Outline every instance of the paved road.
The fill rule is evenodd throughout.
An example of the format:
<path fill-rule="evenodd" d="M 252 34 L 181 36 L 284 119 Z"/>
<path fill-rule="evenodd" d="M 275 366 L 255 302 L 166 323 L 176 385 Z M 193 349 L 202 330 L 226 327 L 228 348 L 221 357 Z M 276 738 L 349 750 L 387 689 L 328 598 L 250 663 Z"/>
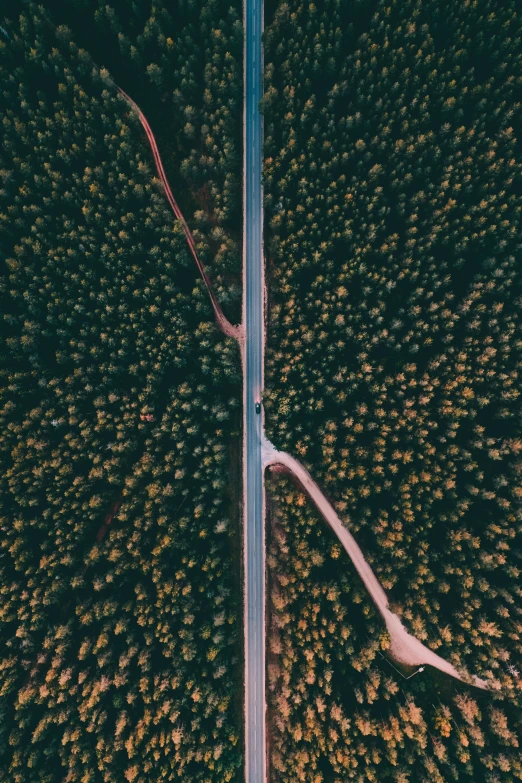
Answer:
<path fill-rule="evenodd" d="M 245 525 L 245 644 L 246 666 L 245 677 L 246 705 L 246 783 L 264 783 L 266 775 L 265 718 L 265 556 L 263 470 L 261 448 L 262 416 L 255 413 L 255 402 L 261 398 L 263 378 L 263 271 L 262 244 L 262 124 L 258 106 L 262 93 L 262 47 L 261 43 L 263 12 L 262 0 L 245 0 L 246 39 L 245 44 L 245 148 L 244 152 L 245 220 L 244 232 L 245 250 L 245 297 L 243 322 L 246 330 L 245 359 L 245 479 L 246 514 Z"/>

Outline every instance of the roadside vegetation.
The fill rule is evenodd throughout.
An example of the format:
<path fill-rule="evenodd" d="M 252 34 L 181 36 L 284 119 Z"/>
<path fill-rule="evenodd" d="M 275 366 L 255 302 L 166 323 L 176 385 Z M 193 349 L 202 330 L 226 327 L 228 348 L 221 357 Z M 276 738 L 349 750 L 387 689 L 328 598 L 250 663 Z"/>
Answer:
<path fill-rule="evenodd" d="M 0 80 L 2 104 L 0 219 L 2 337 L 0 347 L 0 779 L 14 783 L 82 783 L 175 780 L 206 783 L 237 780 L 243 768 L 238 504 L 230 489 L 238 482 L 237 447 L 241 394 L 238 346 L 218 332 L 208 298 L 189 252 L 182 229 L 176 225 L 155 175 L 149 147 L 137 118 L 113 88 L 110 72 L 96 70 L 88 52 L 77 47 L 73 33 L 47 25 L 36 7 L 8 7 L 0 32 Z M 222 252 L 214 272 L 221 276 L 235 251 Z M 177 23 L 175 39 L 190 44 L 190 31 Z M 209 260 L 218 222 L 206 232 Z M 169 154 L 181 169 L 187 160 L 174 147 Z M 215 178 L 227 177 L 218 160 L 212 165 Z M 173 189 L 187 189 L 182 179 Z"/>
<path fill-rule="evenodd" d="M 520 152 L 522 53 L 519 11 L 514 3 L 369 0 L 327 3 L 280 3 L 266 32 L 265 165 L 266 243 L 271 284 L 265 402 L 268 436 L 274 445 L 301 460 L 316 477 L 357 539 L 408 630 L 461 670 L 489 678 L 511 704 L 519 704 L 522 666 L 520 457 L 522 450 L 520 395 L 522 278 L 519 269 L 522 186 Z M 520 768 L 484 750 L 497 741 L 490 723 L 483 748 L 475 747 L 484 770 L 460 774 L 490 781 L 520 779 Z M 441 780 L 457 779 L 449 762 L 441 767 Z M 505 747 L 516 747 L 521 735 L 513 726 Z M 282 506 L 280 525 L 288 525 L 287 510 Z M 395 778 L 390 779 L 417 780 L 412 771 Z M 305 697 L 298 709 L 305 715 L 309 702 Z M 281 747 L 287 765 L 291 751 Z"/>

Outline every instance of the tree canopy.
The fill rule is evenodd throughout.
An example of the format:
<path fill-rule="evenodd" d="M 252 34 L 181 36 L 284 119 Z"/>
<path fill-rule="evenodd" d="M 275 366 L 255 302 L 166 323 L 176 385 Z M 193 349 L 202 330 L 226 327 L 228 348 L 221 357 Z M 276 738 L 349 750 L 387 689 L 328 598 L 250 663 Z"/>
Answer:
<path fill-rule="evenodd" d="M 271 442 L 302 460 L 324 488 L 366 554 L 408 630 L 462 670 L 486 676 L 518 705 L 520 696 L 521 507 L 520 456 L 522 445 L 520 398 L 522 278 L 519 269 L 522 198 L 520 151 L 522 56 L 519 9 L 515 3 L 370 0 L 280 3 L 265 34 L 265 191 L 268 261 L 271 278 L 265 408 Z M 516 780 L 520 769 L 495 760 L 488 772 L 473 766 L 475 780 Z"/>
<path fill-rule="evenodd" d="M 2 338 L 0 342 L 0 703 L 0 779 L 21 783 L 176 780 L 206 783 L 236 780 L 242 765 L 241 649 L 237 501 L 240 368 L 236 345 L 217 332 L 206 292 L 189 254 L 182 228 L 174 222 L 155 176 L 150 150 L 137 119 L 114 89 L 110 72 L 96 68 L 92 58 L 59 23 L 55 30 L 41 10 L 33 6 L 6 18 L 0 31 L 0 78 L 2 101 L 0 220 Z M 200 239 L 210 249 L 214 224 Z M 215 177 L 226 176 L 218 162 Z M 215 274 L 223 274 L 223 264 L 218 260 Z"/>

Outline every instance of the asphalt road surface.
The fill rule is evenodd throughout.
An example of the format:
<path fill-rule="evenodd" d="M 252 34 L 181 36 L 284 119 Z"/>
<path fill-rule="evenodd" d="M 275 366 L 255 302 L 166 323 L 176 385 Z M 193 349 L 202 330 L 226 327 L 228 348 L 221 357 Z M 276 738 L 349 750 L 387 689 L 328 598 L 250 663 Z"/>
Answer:
<path fill-rule="evenodd" d="M 266 775 L 265 707 L 265 547 L 263 493 L 263 468 L 261 448 L 262 428 L 262 415 L 255 412 L 255 402 L 261 400 L 263 377 L 263 271 L 262 244 L 262 123 L 258 108 L 262 92 L 262 29 L 263 11 L 262 0 L 246 0 L 245 15 L 245 148 L 244 152 L 245 220 L 244 231 L 245 253 L 245 306 L 244 310 L 245 338 L 245 479 L 246 518 L 245 523 L 245 662 L 246 758 L 246 783 L 264 783 Z"/>

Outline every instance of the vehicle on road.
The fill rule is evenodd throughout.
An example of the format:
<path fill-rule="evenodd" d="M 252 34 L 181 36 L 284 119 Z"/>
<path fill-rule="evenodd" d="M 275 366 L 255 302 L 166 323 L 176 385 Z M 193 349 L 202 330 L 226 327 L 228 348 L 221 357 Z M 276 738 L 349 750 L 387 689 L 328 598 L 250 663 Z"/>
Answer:
<path fill-rule="evenodd" d="M 259 401 L 258 400 L 255 404 L 255 410 L 256 414 L 260 414 L 261 412 L 261 405 Z"/>

